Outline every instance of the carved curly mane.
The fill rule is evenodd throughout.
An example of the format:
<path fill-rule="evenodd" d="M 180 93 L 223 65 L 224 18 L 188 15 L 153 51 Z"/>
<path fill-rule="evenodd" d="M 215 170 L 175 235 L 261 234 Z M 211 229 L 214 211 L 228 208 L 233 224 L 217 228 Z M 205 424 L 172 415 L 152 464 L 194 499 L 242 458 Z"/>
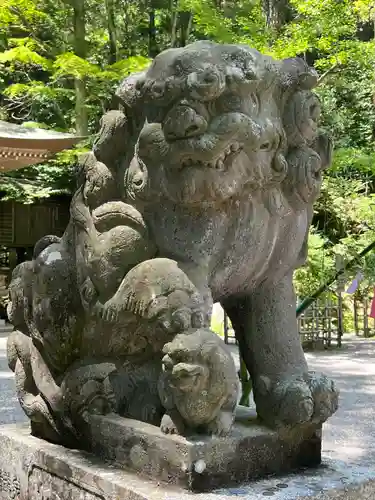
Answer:
<path fill-rule="evenodd" d="M 138 172 L 147 165 L 147 184 L 137 194 L 153 202 L 155 197 L 181 204 L 196 205 L 221 204 L 229 199 L 248 199 L 256 192 L 260 193 L 266 206 L 272 210 L 288 209 L 289 203 L 293 206 L 301 200 L 306 204 L 318 195 L 320 184 L 321 155 L 329 155 L 319 149 L 317 142 L 320 107 L 318 98 L 310 91 L 317 83 L 317 74 L 300 59 L 274 60 L 246 46 L 220 45 L 210 42 L 198 42 L 181 49 L 172 49 L 157 56 L 148 71 L 130 77 L 121 84 L 117 92 L 122 108 L 132 124 L 132 143 L 137 144 Z M 128 174 L 127 184 L 132 194 L 131 179 Z"/>

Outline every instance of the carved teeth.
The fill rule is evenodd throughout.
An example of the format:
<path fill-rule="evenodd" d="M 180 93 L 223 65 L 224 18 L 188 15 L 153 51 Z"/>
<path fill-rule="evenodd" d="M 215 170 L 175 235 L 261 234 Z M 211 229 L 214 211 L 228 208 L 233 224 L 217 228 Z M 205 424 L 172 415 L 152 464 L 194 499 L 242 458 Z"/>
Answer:
<path fill-rule="evenodd" d="M 218 159 L 216 163 L 216 169 L 219 170 L 224 170 L 224 162 L 220 159 Z"/>
<path fill-rule="evenodd" d="M 241 150 L 243 146 L 237 142 L 235 142 L 227 147 L 219 156 L 217 160 L 203 162 L 205 161 L 195 160 L 191 158 L 187 158 L 182 161 L 182 167 L 189 167 L 193 165 L 198 167 L 211 168 L 215 168 L 218 170 L 224 170 L 225 168 L 224 163 L 226 159 L 230 154 L 235 153 Z"/>

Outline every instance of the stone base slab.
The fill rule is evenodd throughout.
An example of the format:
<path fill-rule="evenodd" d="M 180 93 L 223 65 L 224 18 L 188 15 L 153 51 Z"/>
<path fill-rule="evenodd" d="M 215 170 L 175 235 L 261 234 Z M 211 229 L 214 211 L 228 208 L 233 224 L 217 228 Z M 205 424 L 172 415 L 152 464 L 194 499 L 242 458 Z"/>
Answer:
<path fill-rule="evenodd" d="M 246 408 L 238 407 L 236 421 L 230 436 L 224 438 L 201 436 L 186 438 L 179 436 L 163 434 L 158 427 L 141 422 L 124 418 L 117 415 L 99 416 L 93 415 L 89 417 L 90 432 L 87 441 L 92 444 L 91 449 L 95 454 L 117 466 L 170 485 L 175 485 L 191 491 L 202 492 L 260 479 L 272 474 L 286 473 L 302 466 L 311 467 L 319 465 L 321 461 L 321 429 L 305 429 L 303 434 L 301 430 L 283 438 L 275 432 L 258 424 L 255 413 Z"/>
<path fill-rule="evenodd" d="M 336 462 L 324 460 L 322 466 L 277 478 L 258 481 L 250 484 L 199 494 L 185 491 L 174 485 L 167 485 L 149 481 L 136 474 L 116 468 L 101 461 L 92 455 L 84 452 L 66 449 L 60 446 L 51 444 L 31 436 L 28 425 L 9 425 L 0 427 L 0 500 L 201 500 L 258 500 L 262 498 L 271 498 L 275 500 L 373 500 L 375 496 L 375 470 Z"/>

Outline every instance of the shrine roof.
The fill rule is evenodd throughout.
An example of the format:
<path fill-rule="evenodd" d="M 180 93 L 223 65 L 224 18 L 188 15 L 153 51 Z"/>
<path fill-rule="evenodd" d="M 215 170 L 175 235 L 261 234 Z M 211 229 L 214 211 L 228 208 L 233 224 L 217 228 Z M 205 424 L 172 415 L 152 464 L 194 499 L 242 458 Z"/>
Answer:
<path fill-rule="evenodd" d="M 70 134 L 36 128 L 0 121 L 0 172 L 4 172 L 14 170 L 45 161 L 57 153 L 65 149 L 69 149 L 85 138 Z"/>

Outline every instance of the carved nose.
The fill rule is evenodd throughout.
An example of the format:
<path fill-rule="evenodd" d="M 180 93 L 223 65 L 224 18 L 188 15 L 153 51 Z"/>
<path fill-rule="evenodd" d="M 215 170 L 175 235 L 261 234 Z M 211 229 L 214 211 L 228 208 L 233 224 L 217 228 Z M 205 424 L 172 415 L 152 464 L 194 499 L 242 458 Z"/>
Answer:
<path fill-rule="evenodd" d="M 193 109 L 187 106 L 180 106 L 171 110 L 164 121 L 163 126 L 164 135 L 166 139 L 172 141 L 202 135 L 207 129 L 207 121 Z"/>

